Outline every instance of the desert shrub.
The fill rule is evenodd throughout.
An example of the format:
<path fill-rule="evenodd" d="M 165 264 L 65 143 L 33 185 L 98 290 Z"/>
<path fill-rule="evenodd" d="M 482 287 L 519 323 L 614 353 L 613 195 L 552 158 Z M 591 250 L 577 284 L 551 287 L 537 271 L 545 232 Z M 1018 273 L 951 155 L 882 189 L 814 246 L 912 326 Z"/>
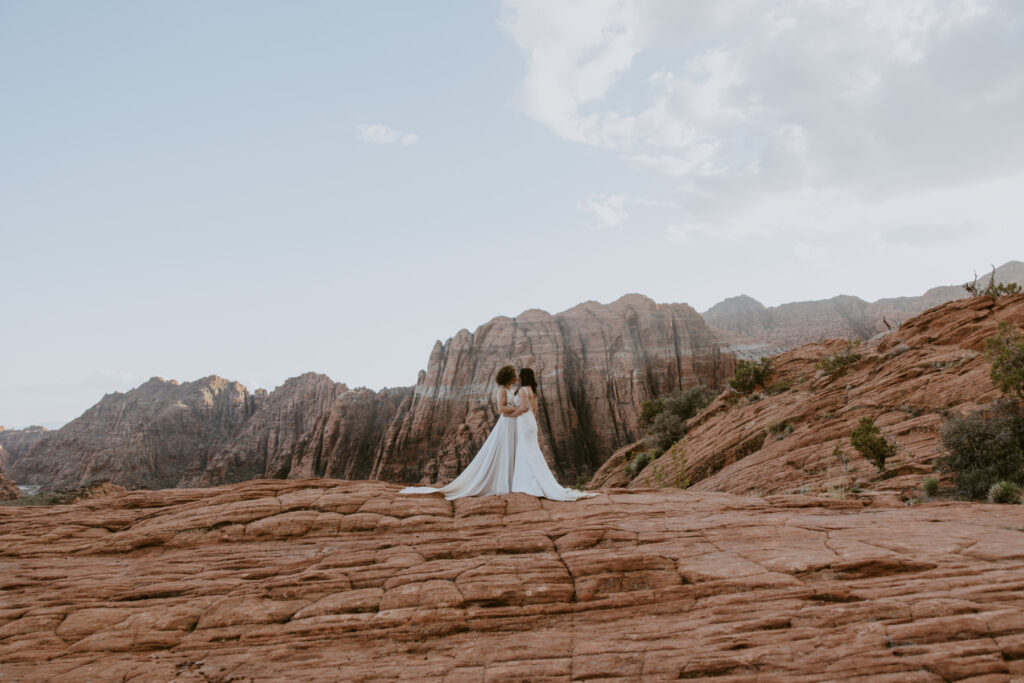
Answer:
<path fill-rule="evenodd" d="M 1020 399 L 1024 398 L 1024 335 L 1020 334 L 1015 325 L 1008 322 L 1000 322 L 998 328 L 998 333 L 985 340 L 985 354 L 991 366 L 990 377 L 1005 395 Z"/>
<path fill-rule="evenodd" d="M 848 470 L 848 462 L 846 454 L 839 443 L 837 443 L 832 453 L 833 457 L 835 457 L 841 462 L 844 472 Z"/>
<path fill-rule="evenodd" d="M 654 450 L 648 450 L 636 454 L 627 464 L 625 468 L 626 473 L 633 479 L 650 463 L 654 461 L 661 453 Z"/>
<path fill-rule="evenodd" d="M 933 498 L 937 496 L 939 489 L 939 482 L 937 478 L 933 477 L 928 477 L 923 481 L 922 486 L 925 493 L 929 498 Z"/>
<path fill-rule="evenodd" d="M 764 358 L 758 361 L 737 360 L 735 376 L 730 381 L 730 386 L 739 392 L 748 394 L 752 392 L 758 387 L 763 387 L 774 371 L 771 358 Z"/>
<path fill-rule="evenodd" d="M 844 374 L 848 368 L 861 359 L 861 355 L 858 351 L 860 341 L 847 341 L 845 347 L 837 353 L 832 355 L 826 356 L 821 358 L 816 365 L 817 368 L 825 372 L 829 377 L 834 379 Z"/>
<path fill-rule="evenodd" d="M 675 479 L 675 487 L 683 489 L 688 488 L 691 483 L 686 471 L 686 459 L 683 444 L 679 443 L 676 447 L 672 457 L 676 468 Z"/>
<path fill-rule="evenodd" d="M 783 393 L 791 389 L 793 386 L 792 382 L 786 381 L 777 381 L 764 388 L 769 395 L 775 395 Z"/>
<path fill-rule="evenodd" d="M 682 437 L 686 430 L 686 421 L 695 415 L 714 399 L 714 392 L 703 386 L 698 386 L 685 390 L 678 390 L 666 396 L 644 402 L 641 407 L 639 422 L 645 430 L 645 441 L 648 448 L 659 449 L 663 452 Z"/>
<path fill-rule="evenodd" d="M 676 391 L 662 399 L 665 411 L 675 414 L 685 421 L 697 414 L 714 399 L 715 393 L 710 389 L 702 385 L 698 385 L 689 389 Z"/>
<path fill-rule="evenodd" d="M 991 486 L 987 494 L 988 501 L 992 503 L 1005 504 L 1017 504 L 1021 502 L 1022 488 L 1016 484 L 1010 481 L 1003 480 L 996 483 Z"/>
<path fill-rule="evenodd" d="M 654 420 L 645 437 L 645 443 L 649 449 L 654 449 L 664 452 L 685 434 L 685 421 L 678 415 L 667 410 L 659 414 Z"/>
<path fill-rule="evenodd" d="M 782 438 L 793 431 L 794 427 L 792 422 L 788 420 L 783 420 L 769 425 L 766 429 L 768 434 L 778 438 Z"/>
<path fill-rule="evenodd" d="M 1024 483 L 1024 415 L 1018 403 L 1006 398 L 964 416 L 956 416 L 947 421 L 941 432 L 941 440 L 949 455 L 940 459 L 939 464 L 943 469 L 954 473 L 957 494 L 976 501 L 985 498 L 992 485 L 1003 480 L 1019 484 Z"/>
<path fill-rule="evenodd" d="M 645 430 L 649 429 L 655 418 L 664 411 L 664 403 L 661 397 L 642 402 L 639 417 L 639 424 L 641 428 Z"/>
<path fill-rule="evenodd" d="M 851 442 L 853 446 L 863 457 L 876 466 L 880 472 L 885 470 L 885 460 L 896 452 L 893 444 L 881 435 L 881 431 L 874 422 L 873 418 L 866 416 L 861 418 L 859 425 L 851 434 Z"/>
<path fill-rule="evenodd" d="M 996 299 L 1001 296 L 1017 294 L 1021 293 L 1021 288 L 1019 284 L 1013 282 L 1002 284 L 996 284 L 995 279 L 995 268 L 993 264 L 988 283 L 983 287 L 978 284 L 978 280 L 976 272 L 973 282 L 963 284 L 963 286 L 966 291 L 973 296 L 987 296 Z"/>

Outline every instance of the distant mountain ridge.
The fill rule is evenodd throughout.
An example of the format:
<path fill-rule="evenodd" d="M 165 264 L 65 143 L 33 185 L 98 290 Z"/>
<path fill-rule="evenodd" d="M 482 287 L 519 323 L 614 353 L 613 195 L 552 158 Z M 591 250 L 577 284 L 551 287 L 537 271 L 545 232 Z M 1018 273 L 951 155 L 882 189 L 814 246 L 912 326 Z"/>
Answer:
<path fill-rule="evenodd" d="M 415 386 L 380 390 L 354 389 L 313 371 L 288 380 L 273 391 L 250 392 L 240 383 L 215 376 L 182 383 L 157 377 L 126 393 L 113 392 L 61 429 L 0 430 L 0 469 L 16 482 L 71 489 L 104 480 L 131 487 L 207 486 L 259 478 L 326 477 L 430 482 L 447 481 L 464 468 L 487 435 L 497 416 L 491 400 L 494 371 L 505 363 L 533 366 L 541 383 L 540 440 L 554 472 L 566 484 L 599 468 L 617 448 L 640 437 L 637 414 L 642 401 L 697 384 L 719 387 L 732 375 L 736 359 L 760 357 L 824 338 L 866 339 L 886 329 L 883 320 L 894 326 L 931 306 L 968 295 L 960 285 L 932 288 L 922 296 L 891 298 L 869 303 L 851 295 L 768 308 L 748 296 L 733 297 L 713 306 L 702 316 L 686 304 L 658 304 L 643 295 L 629 294 L 607 305 L 589 301 L 558 314 L 532 309 L 514 318 L 502 316 L 436 344 Z M 997 269 L 997 280 L 1024 283 L 1024 263 L 1013 261 Z"/>
<path fill-rule="evenodd" d="M 870 303 L 856 296 L 840 295 L 830 299 L 789 303 L 767 308 L 751 296 L 743 295 L 728 298 L 714 305 L 702 314 L 707 323 L 717 330 L 730 332 L 779 350 L 787 349 L 830 338 L 851 339 L 865 339 L 899 326 L 903 322 L 937 305 L 969 296 L 961 284 L 930 288 L 922 296 L 885 298 Z M 1024 287 L 1024 262 L 1010 261 L 995 270 L 996 283 L 1016 283 Z M 987 282 L 989 274 L 978 276 L 979 283 Z"/>
<path fill-rule="evenodd" d="M 445 342 L 437 342 L 415 386 L 378 391 L 354 389 L 312 372 L 289 380 L 271 392 L 250 393 L 242 384 L 214 376 L 183 383 L 155 378 L 126 393 L 109 394 L 79 418 L 37 440 L 28 451 L 13 460 L 7 474 L 17 482 L 57 488 L 75 488 L 103 480 L 130 487 L 155 488 L 221 484 L 256 478 L 340 477 L 432 482 L 449 479 L 463 469 L 487 436 L 497 416 L 492 400 L 494 372 L 503 364 L 532 365 L 541 384 L 540 437 L 555 472 L 567 483 L 594 472 L 622 442 L 639 437 L 638 408 L 645 399 L 698 384 L 720 386 L 733 372 L 733 357 L 696 311 L 686 304 L 660 304 L 634 293 L 607 305 L 588 301 L 558 315 L 531 309 L 514 318 L 499 316 L 471 332 L 463 329 Z"/>

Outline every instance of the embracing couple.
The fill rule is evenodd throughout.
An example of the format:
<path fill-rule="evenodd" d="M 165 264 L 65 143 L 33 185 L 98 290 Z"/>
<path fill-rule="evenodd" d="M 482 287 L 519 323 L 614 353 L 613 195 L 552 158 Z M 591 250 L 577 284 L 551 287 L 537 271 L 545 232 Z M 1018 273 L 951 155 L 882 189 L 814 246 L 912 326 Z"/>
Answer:
<path fill-rule="evenodd" d="M 521 386 L 517 392 L 511 391 L 517 377 L 514 366 L 506 365 L 498 370 L 495 379 L 498 386 L 493 395 L 500 416 L 492 431 L 472 461 L 458 477 L 442 488 L 424 487 L 407 487 L 400 492 L 408 494 L 441 492 L 449 500 L 469 496 L 492 495 L 519 492 L 554 500 L 569 501 L 595 495 L 560 486 L 549 469 L 539 446 L 536 412 L 538 403 L 536 378 L 532 369 L 523 367 L 518 377 Z"/>

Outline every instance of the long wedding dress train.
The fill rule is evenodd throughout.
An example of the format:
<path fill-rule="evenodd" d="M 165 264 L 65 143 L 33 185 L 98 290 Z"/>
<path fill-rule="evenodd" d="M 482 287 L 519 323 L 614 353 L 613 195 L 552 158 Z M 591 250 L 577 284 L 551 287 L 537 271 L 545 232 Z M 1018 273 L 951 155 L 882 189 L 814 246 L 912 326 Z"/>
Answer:
<path fill-rule="evenodd" d="M 449 500 L 469 496 L 505 494 L 511 492 L 512 488 L 517 418 L 502 415 L 476 455 L 464 471 L 448 484 L 439 488 L 424 486 L 414 486 L 401 489 L 400 494 L 422 494 L 440 492 Z M 504 389 L 508 405 L 514 405 L 515 397 L 509 389 Z"/>

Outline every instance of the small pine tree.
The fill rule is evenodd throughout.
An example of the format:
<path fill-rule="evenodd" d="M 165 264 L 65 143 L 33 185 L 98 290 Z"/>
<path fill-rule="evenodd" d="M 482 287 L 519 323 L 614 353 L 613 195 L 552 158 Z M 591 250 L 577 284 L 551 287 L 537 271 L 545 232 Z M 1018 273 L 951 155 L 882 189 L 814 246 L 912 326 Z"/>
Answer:
<path fill-rule="evenodd" d="M 880 472 L 885 470 L 885 460 L 895 454 L 895 447 L 882 435 L 880 430 L 871 417 L 866 416 L 861 418 L 859 425 L 851 434 L 851 442 L 854 447 L 863 457 L 876 466 Z"/>
<path fill-rule="evenodd" d="M 985 339 L 985 355 L 991 366 L 990 377 L 1003 393 L 1018 400 L 1024 399 L 1024 335 L 1020 334 L 1015 325 L 1009 322 L 999 322 L 997 334 Z"/>

